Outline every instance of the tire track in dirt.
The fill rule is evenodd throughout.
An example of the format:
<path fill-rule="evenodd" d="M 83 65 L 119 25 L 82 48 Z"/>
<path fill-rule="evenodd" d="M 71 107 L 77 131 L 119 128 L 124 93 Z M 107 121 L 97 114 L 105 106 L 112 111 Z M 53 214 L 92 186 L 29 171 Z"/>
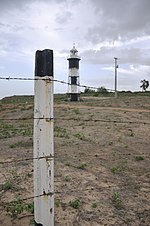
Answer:
<path fill-rule="evenodd" d="M 94 109 L 109 110 L 123 111 L 136 112 L 150 112 L 150 110 L 146 109 L 139 109 L 127 108 L 111 107 L 107 107 L 91 106 L 87 106 L 83 105 L 85 106 L 81 105 L 83 106 L 79 105 L 77 107 L 77 105 L 61 104 L 57 104 L 55 105 L 54 106 L 54 107 L 59 108 L 66 108 L 71 109 L 75 108 L 82 109 Z"/>

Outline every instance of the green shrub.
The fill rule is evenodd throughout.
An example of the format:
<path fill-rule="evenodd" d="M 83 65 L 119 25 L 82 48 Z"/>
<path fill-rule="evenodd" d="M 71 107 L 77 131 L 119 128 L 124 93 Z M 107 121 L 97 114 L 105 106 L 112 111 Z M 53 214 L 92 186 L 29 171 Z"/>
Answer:
<path fill-rule="evenodd" d="M 135 156 L 135 160 L 138 161 L 144 160 L 144 157 L 142 156 Z"/>
<path fill-rule="evenodd" d="M 118 192 L 114 192 L 112 196 L 112 201 L 114 205 L 117 209 L 120 209 L 121 207 L 121 197 L 119 193 Z"/>
<path fill-rule="evenodd" d="M 76 168 L 84 170 L 85 168 L 86 170 L 87 164 L 87 163 L 82 163 Z"/>
<path fill-rule="evenodd" d="M 8 180 L 9 181 L 7 181 L 3 184 L 2 185 L 2 190 L 6 191 L 12 189 L 13 187 L 13 186 L 12 182 Z"/>
<path fill-rule="evenodd" d="M 75 209 L 79 209 L 81 202 L 79 199 L 76 199 L 71 201 L 70 200 L 69 205 Z"/>
<path fill-rule="evenodd" d="M 92 208 L 97 208 L 97 203 L 93 203 L 92 206 Z"/>
<path fill-rule="evenodd" d="M 30 204 L 25 203 L 21 200 L 17 199 L 17 200 L 12 201 L 5 206 L 7 212 L 9 212 L 13 218 L 15 218 L 24 211 L 26 211 L 32 213 L 34 212 L 34 204 L 32 203 L 28 203 Z"/>

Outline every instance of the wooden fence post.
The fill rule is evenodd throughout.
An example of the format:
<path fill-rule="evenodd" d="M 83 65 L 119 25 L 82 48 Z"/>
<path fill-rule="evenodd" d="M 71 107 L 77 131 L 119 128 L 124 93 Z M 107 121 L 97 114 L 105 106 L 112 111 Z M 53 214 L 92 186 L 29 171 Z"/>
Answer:
<path fill-rule="evenodd" d="M 36 226 L 54 226 L 54 155 L 53 122 L 53 80 L 53 62 L 53 50 L 46 50 L 40 51 L 36 51 L 35 68 L 35 85 L 34 108 L 34 220 Z"/>

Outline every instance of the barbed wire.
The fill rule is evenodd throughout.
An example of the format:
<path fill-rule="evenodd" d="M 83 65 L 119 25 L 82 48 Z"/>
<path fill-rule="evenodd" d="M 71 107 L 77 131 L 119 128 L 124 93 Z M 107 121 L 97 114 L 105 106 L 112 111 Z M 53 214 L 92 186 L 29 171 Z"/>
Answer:
<path fill-rule="evenodd" d="M 150 122 L 146 122 L 134 121 L 124 121 L 112 120 L 98 119 L 81 119 L 81 121 L 86 122 L 96 122 L 111 123 L 117 123 L 122 124 L 120 123 L 125 124 L 142 124 L 146 125 L 146 124 L 150 125 Z M 79 121 L 79 118 L 68 118 L 70 119 L 66 118 L 56 118 L 56 120 L 59 120 L 72 121 L 70 120 L 75 121 Z"/>
<path fill-rule="evenodd" d="M 62 117 L 56 118 L 48 118 L 42 117 L 36 118 L 32 118 L 26 117 L 28 118 L 0 118 L 0 121 L 19 121 L 23 120 L 21 121 L 34 120 L 45 120 L 49 121 L 53 120 L 58 121 L 56 120 L 71 121 L 79 121 L 79 118 L 60 118 Z M 111 123 L 126 124 L 137 124 L 150 125 L 150 122 L 136 121 L 125 121 L 113 120 L 97 119 L 93 119 L 89 118 L 91 119 L 81 119 L 81 121 L 86 122 L 96 122 Z M 21 129 L 20 127 L 19 129 Z"/>
<path fill-rule="evenodd" d="M 113 120 L 97 119 L 93 119 L 89 118 L 91 119 L 82 119 L 82 121 L 87 122 L 94 122 L 111 123 L 128 124 L 135 124 L 150 125 L 150 122 L 131 121 L 123 121 Z M 8 119 L 4 118 L 0 118 L 0 120 L 5 120 L 3 121 L 7 120 L 9 121 L 16 120 L 14 121 L 19 120 L 19 121 L 22 120 L 31 120 L 35 119 L 44 120 L 55 120 L 53 119 L 57 120 L 70 121 L 68 120 L 73 121 L 71 120 L 75 121 L 79 121 L 79 118 L 60 118 L 62 117 L 58 118 L 42 118 L 44 117 L 36 118 L 31 118 L 27 117 L 29 118 L 10 118 Z M 26 161 L 30 161 L 44 159 L 50 159 L 55 158 L 55 159 L 58 157 L 50 156 L 40 156 L 42 157 L 35 158 L 33 157 L 29 158 L 15 159 L 7 161 L 1 161 L 0 164 L 8 164 L 22 162 Z M 96 154 L 95 156 L 91 155 L 94 157 L 98 157 L 100 156 Z M 26 128 L 19 128 L 19 130 L 23 129 L 23 130 Z"/>
<path fill-rule="evenodd" d="M 49 193 L 44 192 L 44 193 L 39 195 L 31 196 L 24 198 L 20 199 L 20 198 L 17 200 L 13 200 L 9 202 L 3 202 L 1 203 L 2 205 L 0 206 L 4 206 L 10 204 L 14 202 L 16 202 L 21 201 L 19 202 L 26 201 L 31 199 L 38 198 L 48 196 L 53 196 L 55 194 L 61 194 L 65 195 L 76 192 L 77 193 L 88 191 L 95 191 L 99 190 L 97 191 L 104 189 L 117 188 L 117 187 L 115 184 L 114 186 L 112 185 L 110 186 L 103 188 L 105 187 L 95 187 L 85 188 L 78 190 L 80 189 L 76 190 L 78 189 L 70 189 L 67 191 L 59 191 L 55 190 L 54 192 L 47 192 Z"/>
<path fill-rule="evenodd" d="M 37 158 L 33 157 L 29 158 L 18 159 L 6 161 L 5 162 L 3 161 L 0 162 L 0 164 L 4 164 L 15 163 L 25 161 L 29 161 L 33 160 L 31 161 L 36 160 L 44 159 L 49 160 L 53 160 L 54 158 L 55 157 L 51 155 L 49 156 L 45 156 L 35 157 Z"/>
<path fill-rule="evenodd" d="M 5 121 L 5 120 L 12 121 L 20 121 L 33 120 L 46 120 L 50 121 L 55 119 L 53 118 L 52 118 L 50 117 L 51 118 L 46 117 L 48 118 L 43 117 L 39 117 L 35 118 L 37 117 L 34 117 L 30 118 L 32 117 L 28 118 L 30 117 L 26 118 L 22 117 L 24 118 L 0 118 L 0 120 Z"/>
<path fill-rule="evenodd" d="M 54 156 L 46 156 L 34 158 L 34 157 L 29 158 L 15 159 L 7 161 L 0 161 L 0 165 L 10 164 L 14 163 L 18 163 L 26 161 L 30 161 L 37 160 L 46 159 L 48 161 L 59 159 L 62 157 L 60 156 L 56 156 L 56 155 Z M 103 159 L 103 155 L 98 154 L 100 153 L 96 153 L 94 154 L 88 154 L 84 155 L 84 158 L 89 158 L 87 157 L 93 158 L 100 159 L 98 158 Z M 69 166 L 77 169 L 81 169 L 76 165 L 69 165 Z M 131 156 L 136 158 L 138 156 L 134 154 Z M 128 154 L 120 154 L 123 156 L 128 156 Z M 149 158 L 149 156 L 144 155 L 144 157 Z M 81 155 L 78 156 L 81 157 Z"/>
<path fill-rule="evenodd" d="M 43 197 L 47 196 L 51 196 L 54 195 L 54 192 L 47 192 L 49 193 L 44 192 L 44 193 L 39 195 L 27 197 L 28 198 L 17 199 L 19 200 L 13 200 L 9 202 L 3 202 L 2 201 L 1 206 L 6 206 L 14 203 L 15 202 L 19 202 L 26 201 L 31 199 Z"/>
<path fill-rule="evenodd" d="M 42 79 L 36 78 L 32 78 L 16 77 L 12 77 L 8 76 L 10 77 L 0 77 L 0 80 L 9 80 L 7 81 L 11 80 L 15 80 L 28 81 L 34 81 L 38 80 L 43 81 L 47 81 L 56 82 L 67 85 L 72 85 L 72 84 L 63 80 L 56 79 L 46 78 L 46 79 L 42 77 Z M 92 89 L 97 90 L 101 87 L 99 87 L 91 86 L 79 84 L 74 84 L 79 87 Z M 113 92 L 115 91 L 115 90 L 107 88 L 105 89 Z"/>

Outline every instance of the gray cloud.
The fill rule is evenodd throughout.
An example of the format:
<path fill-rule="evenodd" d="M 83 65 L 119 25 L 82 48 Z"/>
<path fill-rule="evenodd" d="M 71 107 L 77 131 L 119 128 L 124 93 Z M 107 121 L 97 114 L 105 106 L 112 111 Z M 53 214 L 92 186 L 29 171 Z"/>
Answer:
<path fill-rule="evenodd" d="M 150 35 L 150 15 L 149 11 L 150 7 L 150 1 L 148 0 L 112 0 L 89 0 L 92 4 L 94 9 L 97 16 L 97 24 L 94 26 L 89 28 L 85 38 L 89 41 L 93 43 L 98 43 L 101 41 L 106 41 L 119 40 L 119 39 L 123 41 L 125 40 L 132 39 L 145 35 Z"/>
<path fill-rule="evenodd" d="M 23 26 L 15 25 L 4 23 L 0 23 L 0 28 L 4 29 L 8 29 L 10 31 L 16 31 L 14 32 L 22 30 L 25 28 Z"/>
<path fill-rule="evenodd" d="M 68 52 L 68 49 L 61 49 L 63 50 L 59 51 L 59 53 L 66 54 L 68 54 L 69 50 Z"/>
<path fill-rule="evenodd" d="M 67 23 L 70 19 L 72 15 L 72 13 L 68 11 L 63 11 L 65 12 L 58 14 L 60 15 L 57 15 L 55 20 L 56 20 L 57 23 L 62 24 Z"/>
<path fill-rule="evenodd" d="M 39 3 L 37 2 L 45 2 L 50 3 L 54 2 L 55 3 L 59 3 L 66 2 L 66 0 L 1 0 L 0 3 L 0 8 L 1 10 L 5 10 L 17 8 L 22 8 L 29 4 L 30 3 L 35 2 Z"/>
<path fill-rule="evenodd" d="M 80 0 L 12 0 L 4 0 L 0 2 L 0 7 L 3 9 L 7 9 L 11 6 L 12 8 L 23 7 L 33 2 L 62 3 L 68 3 L 66 4 L 62 4 L 61 7 L 55 7 L 62 10 L 57 11 L 57 15 L 55 15 L 55 21 L 53 18 L 53 22 L 59 23 L 52 27 L 46 23 L 44 28 L 48 35 L 48 31 L 56 32 L 56 37 L 58 36 L 57 32 L 59 32 L 60 37 L 66 37 L 61 39 L 68 44 L 68 38 L 73 39 L 70 41 L 80 41 L 83 45 L 87 45 L 84 39 L 83 34 L 84 27 L 80 27 L 80 22 L 81 20 L 86 21 L 86 17 L 91 16 L 93 26 L 89 27 L 85 37 L 88 41 L 94 44 L 100 44 L 104 41 L 112 42 L 118 39 L 122 41 L 127 40 L 134 39 L 140 36 L 146 35 L 150 35 L 150 15 L 149 11 L 150 7 L 150 0 Z M 121 58 L 121 61 L 125 63 L 141 63 L 149 65 L 149 54 L 148 50 L 144 51 L 137 48 L 108 48 L 104 47 L 97 51 L 91 50 L 83 51 L 85 52 L 81 53 L 83 62 L 87 63 L 102 64 L 112 63 L 114 56 Z M 29 34 L 30 38 L 33 34 L 33 33 L 29 31 L 40 31 L 41 27 L 38 27 L 38 23 L 31 26 L 27 23 L 23 23 L 23 26 L 17 24 L 12 24 L 13 20 L 8 20 L 6 24 L 3 21 L 3 16 L 0 23 L 0 29 L 2 26 L 2 32 L 1 37 L 9 41 L 7 42 L 8 50 L 14 41 L 14 46 L 17 47 L 16 40 L 24 46 L 24 40 Z M 84 11 L 83 15 L 79 15 L 78 11 L 74 11 L 74 5 L 79 3 L 83 3 L 80 5 L 84 6 L 84 2 L 91 6 L 91 14 L 87 15 Z M 64 31 L 64 26 L 69 20 L 75 22 L 72 27 L 72 30 L 66 26 Z M 26 29 L 26 33 L 22 32 L 22 34 L 18 33 L 18 37 L 16 31 L 20 31 L 22 29 Z M 92 14 L 94 9 L 95 16 L 94 18 Z M 85 24 L 85 34 L 87 26 L 89 25 Z M 60 49 L 59 52 L 63 54 L 63 50 Z M 28 38 L 25 44 L 29 43 Z M 7 30 L 6 35 L 5 33 L 5 29 Z M 67 31 L 70 31 L 69 36 Z M 62 44 L 62 48 L 64 48 L 63 43 Z M 25 10 L 20 12 L 26 12 Z M 82 22 L 81 26 L 84 26 Z M 16 34 L 11 34 L 14 32 Z M 33 45 L 30 43 L 31 47 Z M 64 6 L 68 6 L 65 8 Z M 19 37 L 23 36 L 23 38 Z M 42 31 L 41 34 L 42 37 Z"/>
<path fill-rule="evenodd" d="M 4 11 L 10 9 L 19 8 L 23 8 L 30 3 L 32 3 L 36 2 L 38 4 L 40 2 L 53 3 L 57 4 L 68 3 L 73 6 L 81 2 L 81 0 L 0 0 L 0 7 L 1 11 L 4 10 Z"/>
<path fill-rule="evenodd" d="M 110 48 L 102 47 L 100 50 L 96 51 L 95 50 L 91 50 L 85 51 L 81 53 L 83 61 L 83 63 L 102 64 L 113 64 L 114 58 L 114 57 L 118 57 L 121 64 L 137 64 L 150 65 L 150 49 L 145 50 L 141 50 L 137 48 L 114 48 L 116 47 Z"/>

